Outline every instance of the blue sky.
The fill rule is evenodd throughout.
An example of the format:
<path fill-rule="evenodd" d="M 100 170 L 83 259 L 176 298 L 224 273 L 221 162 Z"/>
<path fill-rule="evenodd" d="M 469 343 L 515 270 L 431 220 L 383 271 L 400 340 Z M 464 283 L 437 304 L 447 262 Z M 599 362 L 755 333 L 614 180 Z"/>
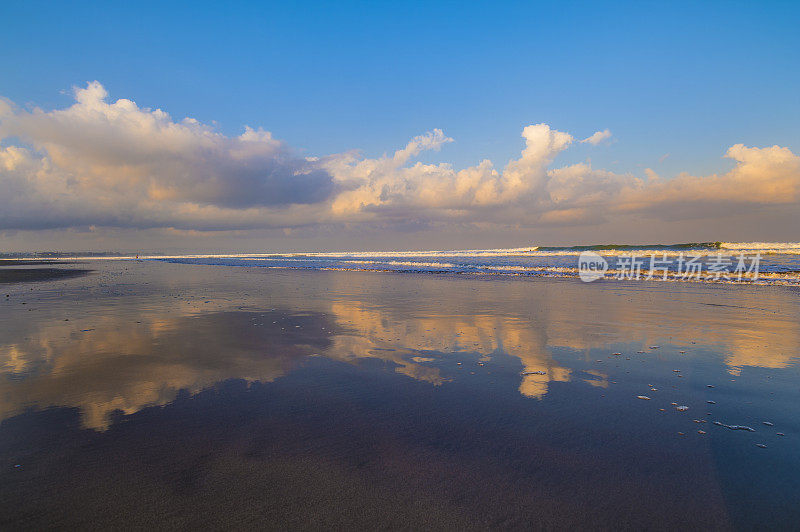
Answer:
<path fill-rule="evenodd" d="M 309 153 L 324 154 L 359 148 L 373 156 L 394 148 L 413 136 L 438 126 L 458 141 L 446 150 L 449 160 L 464 166 L 484 157 L 503 162 L 515 155 L 522 144 L 517 135 L 523 125 L 540 122 L 581 135 L 609 127 L 620 143 L 591 157 L 609 163 L 618 159 L 622 168 L 653 165 L 666 152 L 665 172 L 686 168 L 719 169 L 724 148 L 735 143 L 797 146 L 800 139 L 800 5 L 795 3 L 719 2 L 542 3 L 452 2 L 337 2 L 283 3 L 191 2 L 183 5 L 139 2 L 97 7 L 96 3 L 6 2 L 3 9 L 0 93 L 17 102 L 31 101 L 42 107 L 55 107 L 69 101 L 61 92 L 97 78 L 117 97 L 127 97 L 145 106 L 162 108 L 175 116 L 218 122 L 222 132 L 238 133 L 244 124 L 263 127 Z"/>
<path fill-rule="evenodd" d="M 322 2 L 265 4 L 245 2 L 137 3 L 4 2 L 0 10 L 0 94 L 23 110 L 35 105 L 49 111 L 73 104 L 72 88 L 97 79 L 109 93 L 109 101 L 127 97 L 143 108 L 161 108 L 177 120 L 190 116 L 233 138 L 247 125 L 266 129 L 302 155 L 324 156 L 357 149 L 370 159 L 403 147 L 413 137 L 440 127 L 454 141 L 418 157 L 423 162 L 448 162 L 458 169 L 489 159 L 499 168 L 518 156 L 525 143 L 519 134 L 526 125 L 542 123 L 580 139 L 607 128 L 613 133 L 613 141 L 597 146 L 577 143 L 558 157 L 557 166 L 591 160 L 593 167 L 640 176 L 646 167 L 667 178 L 684 171 L 698 176 L 729 171 L 736 163 L 722 156 L 734 144 L 762 147 L 778 145 L 800 153 L 800 4 L 793 2 L 509 2 Z"/>

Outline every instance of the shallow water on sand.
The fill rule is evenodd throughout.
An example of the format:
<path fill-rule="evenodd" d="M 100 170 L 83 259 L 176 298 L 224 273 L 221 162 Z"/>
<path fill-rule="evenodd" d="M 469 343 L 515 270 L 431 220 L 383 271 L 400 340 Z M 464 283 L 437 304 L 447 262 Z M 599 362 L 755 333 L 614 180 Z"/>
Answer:
<path fill-rule="evenodd" d="M 6 285 L 0 305 L 0 521 L 3 526 L 71 526 L 460 527 L 626 526 L 635 528 L 793 526 L 800 520 L 800 301 L 797 287 L 605 282 L 585 284 L 573 279 L 471 277 L 460 275 L 284 270 L 129 261 L 98 261 L 89 277 Z M 733 430 L 714 423 L 752 427 L 753 431 Z"/>

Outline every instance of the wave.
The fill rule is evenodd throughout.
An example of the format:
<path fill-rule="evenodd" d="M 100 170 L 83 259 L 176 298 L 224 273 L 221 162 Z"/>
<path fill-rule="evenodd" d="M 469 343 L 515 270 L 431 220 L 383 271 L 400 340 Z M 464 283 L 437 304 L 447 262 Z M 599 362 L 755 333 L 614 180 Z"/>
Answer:
<path fill-rule="evenodd" d="M 451 250 L 397 250 L 375 251 L 344 251 L 322 252 L 317 251 L 295 252 L 227 253 L 146 254 L 109 252 L 72 252 L 0 253 L 0 259 L 40 258 L 82 260 L 103 259 L 179 259 L 184 258 L 201 259 L 206 258 L 268 260 L 276 258 L 300 261 L 323 259 L 359 259 L 374 260 L 418 258 L 465 258 L 575 256 L 587 251 L 593 251 L 609 256 L 624 254 L 648 255 L 658 253 L 677 254 L 684 252 L 714 254 L 727 251 L 738 253 L 760 253 L 764 255 L 793 254 L 800 255 L 800 242 L 725 242 L 717 241 L 670 244 L 601 244 L 562 246 L 533 246 L 513 248 Z"/>
<path fill-rule="evenodd" d="M 652 261 L 654 270 L 665 263 L 661 255 L 666 255 L 670 265 L 664 279 L 659 275 L 652 281 L 696 281 L 800 285 L 800 243 L 732 242 L 694 242 L 696 243 L 639 245 L 617 244 L 560 247 L 556 246 L 476 250 L 350 252 L 240 253 L 211 254 L 83 256 L 65 254 L 66 258 L 77 259 L 129 260 L 133 258 L 209 266 L 244 266 L 282 269 L 380 271 L 447 274 L 505 275 L 540 277 L 579 277 L 578 256 L 585 251 L 594 251 L 605 257 L 609 265 L 606 279 L 621 277 L 615 268 L 627 261 L 626 256 L 633 255 L 642 260 L 641 269 L 645 279 Z M 728 255 L 729 272 L 740 264 L 751 265 L 757 253 L 762 255 L 760 259 L 760 279 L 685 279 L 677 265 L 686 263 L 680 260 L 681 255 L 701 258 L 700 264 L 705 271 L 709 271 L 712 264 L 722 262 L 715 255 Z"/>
<path fill-rule="evenodd" d="M 642 253 L 653 252 L 687 251 L 702 252 L 722 252 L 726 250 L 740 252 L 760 252 L 764 254 L 800 254 L 800 242 L 730 242 L 717 241 L 713 242 L 701 242 L 670 244 L 644 244 L 640 245 L 628 244 L 608 244 L 561 246 L 538 246 L 532 249 L 539 252 L 549 252 L 580 253 L 586 251 L 609 252 L 638 252 Z"/>
<path fill-rule="evenodd" d="M 402 269 L 392 268 L 345 266 L 330 265 L 313 269 L 325 271 L 383 272 L 390 273 L 474 275 L 491 276 L 544 277 L 577 279 L 581 276 L 578 268 L 558 267 L 543 267 L 529 268 L 514 266 L 463 268 L 450 268 L 437 266 L 432 268 L 416 267 L 410 266 Z M 800 286 L 800 279 L 796 272 L 761 272 L 757 278 L 748 275 L 738 279 L 734 277 L 717 279 L 707 275 L 696 277 L 686 277 L 682 274 L 671 272 L 665 277 L 657 276 L 648 279 L 644 274 L 638 278 L 630 279 L 622 276 L 618 277 L 621 272 L 617 270 L 610 270 L 601 278 L 608 282 L 693 282 L 738 285 L 759 285 Z M 268 268 L 281 269 L 309 269 L 304 267 L 275 265 Z"/>
<path fill-rule="evenodd" d="M 777 254 L 781 253 L 800 254 L 800 242 L 771 242 L 721 242 L 722 249 L 741 251 L 759 251 L 763 253 L 768 253 Z"/>
<path fill-rule="evenodd" d="M 539 246 L 535 249 L 539 251 L 570 251 L 574 252 L 593 251 L 611 251 L 618 250 L 622 251 L 643 250 L 715 250 L 723 248 L 723 242 L 716 242 L 705 242 L 674 244 L 649 244 L 643 245 L 621 244 L 608 244 L 586 245 L 564 246 Z"/>
<path fill-rule="evenodd" d="M 462 257 L 433 257 L 427 256 L 407 257 L 403 260 L 398 260 L 398 255 L 385 253 L 356 258 L 350 255 L 319 254 L 315 256 L 295 257 L 276 255 L 269 257 L 208 257 L 204 258 L 186 257 L 160 259 L 168 262 L 214 266 L 264 267 L 274 269 L 293 269 L 335 271 L 362 271 L 431 274 L 456 274 L 524 276 L 533 277 L 557 277 L 576 278 L 580 276 L 577 257 L 570 255 L 516 255 L 490 256 L 474 254 Z M 723 274 L 712 277 L 710 265 L 714 263 L 714 254 L 709 254 L 699 263 L 704 273 L 688 275 L 675 259 L 670 262 L 666 272 L 662 271 L 664 267 L 654 264 L 655 272 L 651 273 L 649 262 L 644 259 L 637 279 L 628 279 L 625 271 L 620 271 L 620 261 L 609 260 L 609 268 L 605 275 L 608 280 L 636 281 L 640 280 L 663 281 L 714 282 L 737 284 L 761 284 L 800 285 L 800 256 L 779 255 L 770 260 L 761 260 L 757 275 L 748 271 L 738 275 L 735 269 L 737 262 L 731 259 Z"/>

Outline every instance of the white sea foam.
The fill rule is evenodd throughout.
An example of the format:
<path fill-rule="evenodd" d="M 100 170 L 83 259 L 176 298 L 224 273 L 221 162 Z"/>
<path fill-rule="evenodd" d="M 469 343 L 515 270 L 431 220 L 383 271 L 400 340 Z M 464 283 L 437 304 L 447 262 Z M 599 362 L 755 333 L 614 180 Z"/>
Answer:
<path fill-rule="evenodd" d="M 759 251 L 768 254 L 800 254 L 800 242 L 789 243 L 749 242 L 740 242 L 736 243 L 726 242 L 722 242 L 721 247 L 726 250 L 747 251 Z"/>
<path fill-rule="evenodd" d="M 408 271 L 439 273 L 544 277 L 578 277 L 577 256 L 588 249 L 608 258 L 632 254 L 642 257 L 667 255 L 674 258 L 681 254 L 713 256 L 719 253 L 733 257 L 741 253 L 751 256 L 756 253 L 763 254 L 758 279 L 746 274 L 741 279 L 711 278 L 707 276 L 686 278 L 681 272 L 668 271 L 665 277 L 660 271 L 652 279 L 648 279 L 646 266 L 638 280 L 674 282 L 687 281 L 744 284 L 800 285 L 800 243 L 769 243 L 759 242 L 719 243 L 706 242 L 693 244 L 634 246 L 617 246 L 611 245 L 562 248 L 532 246 L 522 248 L 468 250 L 386 251 L 373 252 L 365 251 L 263 253 L 233 253 L 165 255 L 140 255 L 141 260 L 158 260 L 222 266 L 256 266 L 272 268 L 294 268 L 328 270 Z M 74 260 L 133 260 L 133 255 L 113 256 L 76 256 L 59 258 Z M 605 279 L 612 280 L 626 276 L 612 266 L 605 274 Z"/>
<path fill-rule="evenodd" d="M 714 254 L 727 250 L 733 252 L 760 252 L 764 254 L 800 254 L 800 242 L 726 242 L 710 243 L 656 245 L 652 244 L 634 245 L 620 244 L 553 247 L 554 246 L 534 246 L 511 248 L 450 250 L 397 250 L 375 251 L 336 251 L 328 252 L 310 251 L 300 252 L 184 254 L 164 255 L 151 254 L 137 256 L 141 259 L 214 258 L 247 258 L 254 259 L 280 257 L 287 261 L 291 258 L 300 260 L 318 258 L 379 258 L 433 257 L 437 258 L 456 257 L 577 256 L 584 251 L 591 250 L 606 256 L 615 256 L 623 254 L 650 255 L 675 255 L 691 251 L 695 253 Z M 39 255 L 31 255 L 23 258 L 57 260 L 117 260 L 134 258 L 136 254 L 123 254 L 112 256 L 97 256 L 81 254 L 71 255 L 64 254 L 58 257 L 43 257 Z"/>

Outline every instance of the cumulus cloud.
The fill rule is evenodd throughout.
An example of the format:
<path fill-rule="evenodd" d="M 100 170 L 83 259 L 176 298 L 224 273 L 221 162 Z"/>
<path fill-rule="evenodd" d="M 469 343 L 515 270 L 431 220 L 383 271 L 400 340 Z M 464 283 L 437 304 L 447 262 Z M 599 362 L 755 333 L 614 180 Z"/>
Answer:
<path fill-rule="evenodd" d="M 583 143 L 588 143 L 594 145 L 598 145 L 612 137 L 612 132 L 608 129 L 604 129 L 606 130 L 596 132 L 589 137 L 580 141 Z"/>
<path fill-rule="evenodd" d="M 737 144 L 727 150 L 725 157 L 735 161 L 735 166 L 728 173 L 696 176 L 684 172 L 671 179 L 663 178 L 650 169 L 646 169 L 647 181 L 635 180 L 610 199 L 615 212 L 645 213 L 664 219 L 713 217 L 737 208 L 740 214 L 758 209 L 764 210 L 784 205 L 800 205 L 800 158 L 787 148 L 777 146 L 758 148 Z"/>
<path fill-rule="evenodd" d="M 23 203 L 32 201 L 65 210 L 63 224 L 71 218 L 80 223 L 89 215 L 98 217 L 97 223 L 124 223 L 138 217 L 149 219 L 156 223 L 168 214 L 160 209 L 172 209 L 176 219 L 189 212 L 255 209 L 322 202 L 334 192 L 333 178 L 316 164 L 296 155 L 283 143 L 264 130 L 248 128 L 238 137 L 227 137 L 191 118 L 176 122 L 164 111 L 138 107 L 134 102 L 123 98 L 109 104 L 106 90 L 97 81 L 75 91 L 75 104 L 65 109 L 48 112 L 38 109 L 29 112 L 16 109 L 6 101 L 0 111 L 0 138 L 17 137 L 31 149 L 6 146 L 0 156 L 3 163 L 3 188 L 12 188 Z"/>
<path fill-rule="evenodd" d="M 784 147 L 753 148 L 738 144 L 728 150 L 726 156 L 737 163 L 728 173 L 699 176 L 683 173 L 671 179 L 664 179 L 648 168 L 643 177 L 593 168 L 588 162 L 552 168 L 553 160 L 574 142 L 572 135 L 551 129 L 546 123 L 526 127 L 521 134 L 526 143 L 520 157 L 511 161 L 501 170 L 488 161 L 457 171 L 449 163 L 396 166 L 397 155 L 378 159 L 332 158 L 324 164 L 336 179 L 348 182 L 352 186 L 336 196 L 332 203 L 333 211 L 338 217 L 368 221 L 415 217 L 427 220 L 490 222 L 511 225 L 570 225 L 600 222 L 621 214 L 634 214 L 650 219 L 701 218 L 735 207 L 757 208 L 800 203 L 800 157 Z"/>
<path fill-rule="evenodd" d="M 416 154 L 422 149 L 436 149 L 449 140 L 438 130 L 413 140 L 408 146 L 392 155 L 377 159 L 358 159 L 351 154 L 343 157 L 332 157 L 323 164 L 336 179 L 350 185 L 332 201 L 333 214 L 340 217 L 376 218 L 409 215 L 435 219 L 469 218 L 475 211 L 491 217 L 490 208 L 505 205 L 518 205 L 540 201 L 548 180 L 546 168 L 556 156 L 573 142 L 572 135 L 553 130 L 544 123 L 526 127 L 522 134 L 526 144 L 519 159 L 511 160 L 502 172 L 496 170 L 490 160 L 483 160 L 478 165 L 459 170 L 446 163 L 404 165 L 410 153 Z"/>
<path fill-rule="evenodd" d="M 576 142 L 598 145 L 612 137 L 606 128 L 581 141 L 546 124 L 529 125 L 522 130 L 523 147 L 519 156 L 499 168 L 486 158 L 474 166 L 458 169 L 447 163 L 427 164 L 414 160 L 425 151 L 438 151 L 454 140 L 438 129 L 416 137 L 392 154 L 367 159 L 355 151 L 319 157 L 303 157 L 265 130 L 248 128 L 239 136 L 229 137 L 193 119 L 175 120 L 162 110 L 142 108 L 126 98 L 110 102 L 105 88 L 95 81 L 75 91 L 75 103 L 64 109 L 26 111 L 0 99 L 0 230 L 83 227 L 158 228 L 198 231 L 361 226 L 392 229 L 447 224 L 510 226 L 551 226 L 593 224 L 625 214 L 664 220 L 679 215 L 701 217 L 735 206 L 757 208 L 800 203 L 800 158 L 785 147 L 732 146 L 725 155 L 736 163 L 728 173 L 700 176 L 684 173 L 667 180 L 648 168 L 643 176 L 616 173 L 583 163 L 555 166 L 556 158 Z"/>

